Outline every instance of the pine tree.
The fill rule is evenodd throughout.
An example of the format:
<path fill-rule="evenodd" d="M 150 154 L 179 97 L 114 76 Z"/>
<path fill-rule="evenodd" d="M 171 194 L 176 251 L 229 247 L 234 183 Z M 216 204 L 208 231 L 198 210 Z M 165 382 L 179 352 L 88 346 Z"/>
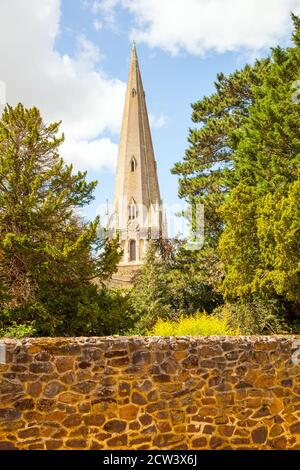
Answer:
<path fill-rule="evenodd" d="M 0 279 L 4 287 L 6 299 L 2 301 L 2 323 L 15 321 L 22 322 L 33 322 L 39 334 L 71 334 L 89 332 L 98 321 L 99 311 L 96 284 L 92 281 L 102 282 L 109 277 L 114 270 L 119 257 L 117 242 L 107 242 L 99 238 L 99 219 L 89 222 L 84 221 L 78 214 L 78 210 L 91 201 L 96 182 L 86 182 L 86 173 L 73 173 L 73 167 L 64 163 L 59 154 L 59 148 L 65 137 L 58 135 L 60 123 L 45 125 L 37 108 L 26 109 L 20 104 L 15 108 L 7 106 L 0 122 Z"/>
<path fill-rule="evenodd" d="M 294 16 L 295 31 L 293 36 L 294 46 L 284 49 L 278 47 L 273 50 L 269 68 L 259 87 L 253 87 L 254 102 L 249 109 L 249 115 L 240 129 L 235 132 L 236 141 L 234 176 L 231 181 L 230 195 L 221 209 L 220 214 L 226 228 L 220 240 L 219 252 L 226 268 L 223 290 L 227 298 L 246 298 L 257 295 L 270 299 L 280 299 L 283 308 L 295 318 L 300 305 L 299 289 L 300 285 L 300 271 L 299 267 L 300 253 L 299 237 L 300 233 L 299 203 L 300 159 L 300 104 L 293 99 L 295 82 L 300 79 L 300 19 Z"/>

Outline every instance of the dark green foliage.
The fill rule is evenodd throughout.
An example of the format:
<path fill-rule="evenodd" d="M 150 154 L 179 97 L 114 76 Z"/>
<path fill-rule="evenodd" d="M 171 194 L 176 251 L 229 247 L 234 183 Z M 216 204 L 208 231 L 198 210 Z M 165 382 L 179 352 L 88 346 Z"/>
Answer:
<path fill-rule="evenodd" d="M 197 258 L 197 252 L 186 251 L 183 244 L 175 241 L 157 240 L 150 243 L 148 248 L 146 262 L 136 280 L 131 295 L 131 307 L 136 318 L 135 331 L 143 334 L 155 324 L 158 318 L 165 319 L 175 319 L 183 315 L 193 314 L 198 310 L 210 312 L 218 305 L 222 299 L 218 293 L 214 292 L 212 287 L 205 283 L 205 277 Z"/>
<path fill-rule="evenodd" d="M 278 47 L 273 49 L 270 57 L 234 73 L 227 78 L 221 73 L 216 83 L 216 93 L 193 105 L 193 120 L 200 126 L 190 130 L 189 140 L 190 146 L 182 162 L 175 165 L 173 172 L 180 176 L 179 194 L 192 204 L 202 202 L 205 208 L 206 240 L 204 248 L 199 256 L 200 264 L 207 275 L 206 281 L 223 294 L 231 309 L 243 324 L 253 325 L 243 329 L 249 332 L 270 332 L 288 330 L 281 321 L 282 315 L 296 332 L 299 321 L 300 303 L 300 272 L 299 268 L 300 252 L 299 244 L 300 234 L 299 200 L 300 194 L 300 106 L 299 102 L 300 58 L 300 19 L 292 14 L 294 23 L 293 46 L 285 49 Z M 260 307 L 261 314 L 263 326 L 256 326 Z M 211 259 L 210 269 L 205 261 Z M 253 318 L 249 322 L 244 318 Z"/>
<path fill-rule="evenodd" d="M 88 334 L 95 331 L 101 322 L 100 317 L 107 314 L 102 308 L 98 290 L 114 271 L 120 256 L 117 241 L 110 242 L 99 237 L 99 218 L 92 222 L 86 222 L 77 215 L 77 210 L 92 201 L 95 182 L 87 183 L 85 173 L 74 174 L 72 167 L 65 165 L 59 155 L 59 149 L 64 137 L 57 137 L 59 124 L 44 125 L 38 109 L 25 109 L 20 103 L 16 108 L 8 107 L 4 111 L 0 127 L 0 277 L 2 285 L 1 312 L 1 329 L 17 323 L 32 325 L 38 335 L 65 335 Z"/>

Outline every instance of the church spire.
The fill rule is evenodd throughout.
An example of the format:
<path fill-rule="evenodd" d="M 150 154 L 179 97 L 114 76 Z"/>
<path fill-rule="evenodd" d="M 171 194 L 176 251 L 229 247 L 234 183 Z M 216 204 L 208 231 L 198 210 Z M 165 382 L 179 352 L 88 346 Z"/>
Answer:
<path fill-rule="evenodd" d="M 143 254 L 140 248 L 148 238 L 156 238 L 162 231 L 161 200 L 154 153 L 148 115 L 145 96 L 135 43 L 133 42 L 132 47 L 129 73 L 122 124 L 117 165 L 113 213 L 114 211 L 113 227 L 123 241 L 125 252 L 125 261 L 141 262 Z M 136 256 L 134 256 L 134 245 L 136 245 Z"/>

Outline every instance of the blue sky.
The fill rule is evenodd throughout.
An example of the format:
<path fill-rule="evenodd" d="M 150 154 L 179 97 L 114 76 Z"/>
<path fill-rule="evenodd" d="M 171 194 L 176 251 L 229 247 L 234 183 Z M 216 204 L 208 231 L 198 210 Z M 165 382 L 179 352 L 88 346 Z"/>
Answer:
<path fill-rule="evenodd" d="M 30 0 L 0 0 L 0 80 L 6 84 L 7 99 L 12 105 L 20 101 L 27 106 L 38 105 L 46 121 L 62 119 L 67 141 L 62 151 L 67 161 L 74 163 L 76 169 L 87 170 L 89 179 L 99 180 L 95 201 L 83 212 L 91 219 L 107 199 L 112 200 L 114 185 L 114 174 L 125 89 L 127 80 L 132 38 L 136 40 L 140 65 L 152 127 L 152 135 L 156 155 L 161 191 L 165 204 L 169 206 L 177 202 L 177 178 L 170 174 L 170 168 L 183 157 L 187 144 L 188 128 L 192 125 L 190 104 L 212 92 L 217 72 L 229 73 L 260 56 L 268 53 L 270 47 L 279 44 L 287 44 L 291 29 L 290 10 L 300 13 L 300 0 L 187 0 Z M 16 24 L 16 13 L 23 21 Z"/>

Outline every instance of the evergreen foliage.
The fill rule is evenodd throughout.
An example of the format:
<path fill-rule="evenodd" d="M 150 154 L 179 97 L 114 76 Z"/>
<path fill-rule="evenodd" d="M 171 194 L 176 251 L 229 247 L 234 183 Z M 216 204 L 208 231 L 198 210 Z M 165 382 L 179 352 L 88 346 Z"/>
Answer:
<path fill-rule="evenodd" d="M 96 182 L 87 182 L 85 173 L 74 173 L 72 167 L 65 164 L 59 154 L 59 149 L 64 137 L 58 135 L 59 123 L 45 125 L 37 108 L 26 109 L 20 104 L 14 108 L 7 105 L 0 123 L 0 232 L 1 328 L 9 327 L 17 323 L 32 325 L 38 335 L 80 335 L 98 331 L 99 319 L 104 313 L 101 308 L 101 299 L 96 282 L 101 285 L 114 271 L 120 256 L 117 241 L 109 242 L 99 236 L 99 217 L 91 222 L 85 222 L 78 214 L 78 210 L 91 201 Z"/>

